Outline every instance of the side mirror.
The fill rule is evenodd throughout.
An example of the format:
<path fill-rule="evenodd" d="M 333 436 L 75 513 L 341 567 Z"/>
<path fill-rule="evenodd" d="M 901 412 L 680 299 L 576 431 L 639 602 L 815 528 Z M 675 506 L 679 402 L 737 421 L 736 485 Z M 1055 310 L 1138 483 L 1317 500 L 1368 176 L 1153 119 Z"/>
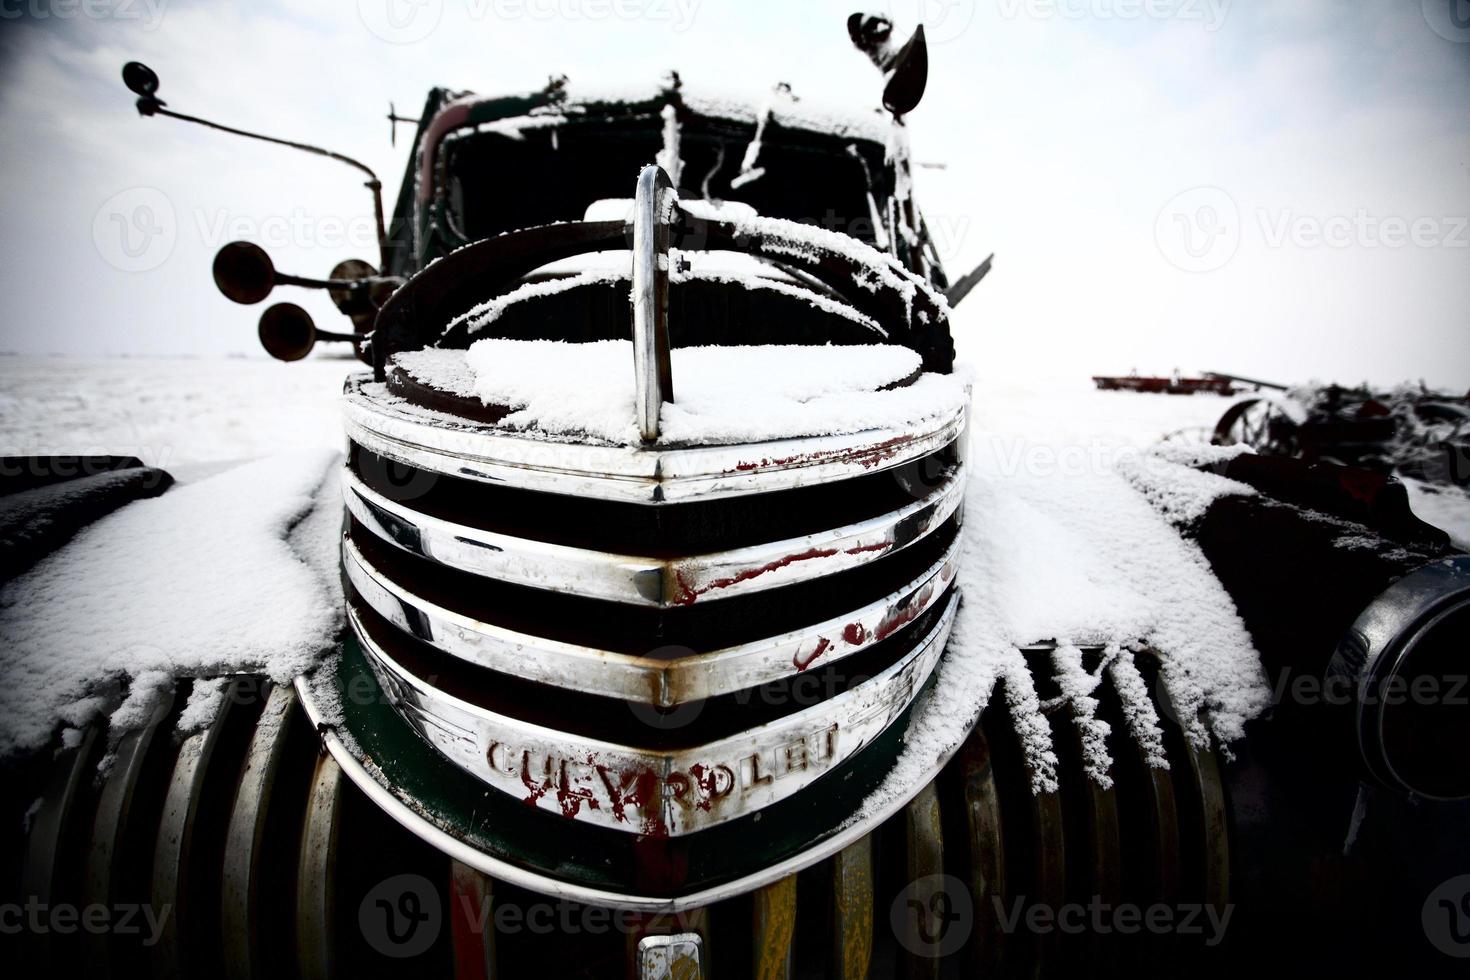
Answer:
<path fill-rule="evenodd" d="M 159 78 L 153 70 L 140 62 L 128 62 L 123 66 L 122 75 L 124 83 L 128 89 L 138 96 L 136 107 L 140 115 L 151 116 L 158 112 L 165 104 L 162 100 L 157 98 L 156 93 L 159 87 Z"/>
<path fill-rule="evenodd" d="M 360 318 L 365 319 L 366 326 L 369 330 L 378 307 L 372 302 L 370 291 L 360 288 L 353 288 L 351 284 L 376 278 L 379 272 L 370 264 L 360 259 L 347 259 L 335 265 L 329 274 L 329 281 L 340 284 L 328 289 L 329 296 L 340 312 L 352 319 L 357 326 Z M 365 328 L 358 326 L 359 332 L 363 332 Z"/>
<path fill-rule="evenodd" d="M 140 97 L 153 98 L 159 87 L 159 78 L 153 70 L 140 62 L 133 61 L 125 64 L 122 70 L 122 78 L 127 88 Z"/>
<path fill-rule="evenodd" d="M 220 248 L 213 262 L 213 278 L 221 293 L 234 302 L 244 305 L 251 305 L 259 302 L 268 296 L 276 284 L 277 279 L 273 263 L 267 253 L 256 244 L 236 240 Z"/>
<path fill-rule="evenodd" d="M 310 353 L 317 341 L 317 331 L 309 314 L 299 306 L 289 303 L 279 303 L 268 308 L 259 320 L 258 335 L 263 348 L 274 358 L 288 362 L 303 359 Z"/>
<path fill-rule="evenodd" d="M 849 17 L 847 27 L 850 39 L 857 49 L 867 55 L 885 76 L 883 106 L 896 117 L 902 117 L 918 106 L 927 86 L 928 67 L 927 44 L 922 23 L 907 42 L 900 47 L 894 42 L 892 21 L 884 15 L 856 13 Z"/>
<path fill-rule="evenodd" d="M 890 76 L 883 92 L 883 106 L 896 116 L 903 116 L 915 109 L 921 101 L 927 87 L 928 65 L 927 45 L 924 28 L 922 23 L 907 43 L 902 47 L 894 58 Z"/>

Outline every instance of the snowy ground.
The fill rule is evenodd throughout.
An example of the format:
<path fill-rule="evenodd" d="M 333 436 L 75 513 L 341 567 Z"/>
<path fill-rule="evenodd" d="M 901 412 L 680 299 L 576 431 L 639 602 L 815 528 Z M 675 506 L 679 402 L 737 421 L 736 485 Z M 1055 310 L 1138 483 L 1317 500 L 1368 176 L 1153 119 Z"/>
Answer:
<path fill-rule="evenodd" d="M 355 360 L 313 359 L 290 365 L 263 359 L 98 359 L 0 356 L 0 453 L 7 455 L 78 453 L 126 454 L 170 471 L 179 480 L 190 480 L 225 464 L 296 449 L 342 449 L 343 435 L 336 403 L 344 376 L 363 366 Z"/>

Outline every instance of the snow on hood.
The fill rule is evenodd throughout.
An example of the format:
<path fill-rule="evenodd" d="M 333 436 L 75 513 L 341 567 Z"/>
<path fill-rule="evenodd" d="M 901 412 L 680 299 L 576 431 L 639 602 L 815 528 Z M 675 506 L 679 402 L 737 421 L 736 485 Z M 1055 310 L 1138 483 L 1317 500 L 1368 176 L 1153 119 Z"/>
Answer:
<path fill-rule="evenodd" d="M 676 402 L 662 407 L 661 444 L 731 444 L 902 427 L 958 409 L 968 398 L 965 378 L 927 373 L 907 387 L 876 390 L 912 376 L 920 367 L 920 357 L 908 348 L 892 345 L 859 346 L 768 346 L 679 348 L 671 351 Z M 625 341 L 574 343 L 488 339 L 477 342 L 466 351 L 432 349 L 395 355 L 394 363 L 427 384 L 514 410 L 499 423 L 499 428 L 627 446 L 641 445 L 635 410 L 632 343 Z"/>
<path fill-rule="evenodd" d="M 136 502 L 85 528 L 66 546 L 0 591 L 0 660 L 7 683 L 0 687 L 0 757 L 47 744 L 59 719 L 79 728 L 107 712 L 118 689 L 129 688 L 128 697 L 113 716 L 114 733 L 146 720 L 153 697 L 176 677 L 262 672 L 283 683 L 311 667 L 334 643 L 342 621 L 341 601 L 322 577 L 327 556 L 324 521 L 334 529 L 341 520 L 337 497 L 326 484 L 341 456 L 322 450 L 275 455 L 172 490 L 157 499 Z M 307 551 L 298 554 L 288 537 L 296 526 L 311 530 Z M 202 696 L 189 721 L 196 725 L 208 710 Z"/>

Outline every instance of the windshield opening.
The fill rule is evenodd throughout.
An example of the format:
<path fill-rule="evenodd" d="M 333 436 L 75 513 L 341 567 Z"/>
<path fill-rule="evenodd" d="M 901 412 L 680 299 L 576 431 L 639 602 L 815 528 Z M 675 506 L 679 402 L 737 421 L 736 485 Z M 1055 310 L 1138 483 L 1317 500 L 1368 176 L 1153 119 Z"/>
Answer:
<path fill-rule="evenodd" d="M 588 207 L 598 200 L 630 198 L 639 170 L 654 160 L 663 147 L 661 119 L 647 118 L 560 122 L 555 126 L 524 127 L 515 135 L 494 131 L 471 132 L 445 141 L 445 196 L 451 224 L 470 241 L 551 222 L 582 220 Z M 873 245 L 879 240 L 871 216 L 864 160 L 875 177 L 882 175 L 882 147 L 768 124 L 757 163 L 764 175 L 733 188 L 754 132 L 753 126 L 698 117 L 682 126 L 680 196 L 741 202 L 752 206 L 760 215 L 798 221 L 841 232 Z M 847 150 L 856 144 L 862 161 Z"/>

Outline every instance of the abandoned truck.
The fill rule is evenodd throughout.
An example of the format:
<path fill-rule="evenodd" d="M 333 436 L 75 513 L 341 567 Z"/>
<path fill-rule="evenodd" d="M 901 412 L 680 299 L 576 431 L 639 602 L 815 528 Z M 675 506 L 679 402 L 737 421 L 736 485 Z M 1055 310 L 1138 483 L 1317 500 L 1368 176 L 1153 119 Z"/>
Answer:
<path fill-rule="evenodd" d="M 255 245 L 225 246 L 213 274 L 230 300 L 254 304 L 281 285 L 329 290 L 353 329 L 319 332 L 298 306 L 273 305 L 260 320 L 260 341 L 277 358 L 300 359 L 320 340 L 350 343 L 369 369 L 346 382 L 341 567 L 347 629 L 324 666 L 288 685 L 235 675 L 211 725 L 181 740 L 174 732 L 189 681 L 113 748 L 96 725 L 58 752 L 13 765 L 6 813 L 28 829 L 9 856 L 7 894 L 44 901 L 129 901 L 172 910 L 152 943 L 130 934 L 39 935 L 21 951 L 38 972 L 176 976 L 739 977 L 1106 976 L 1139 970 L 1229 972 L 1267 962 L 1355 972 L 1383 957 L 1402 970 L 1442 968 L 1420 920 L 1424 894 L 1464 861 L 1470 712 L 1458 701 L 1406 705 L 1379 696 L 1391 686 L 1463 673 L 1470 563 L 1409 514 L 1399 485 L 1338 466 L 1221 455 L 1198 462 L 1257 492 L 1219 499 L 1186 528 L 1234 598 L 1269 670 L 1340 681 L 1343 698 L 1284 702 L 1229 748 L 1195 736 L 1194 708 L 1171 702 L 1150 648 L 1072 650 L 1097 685 L 1078 695 L 1066 655 L 1044 636 L 1020 650 L 1035 713 L 1006 698 L 941 721 L 961 727 L 952 747 L 922 751 L 953 660 L 971 392 L 955 371 L 949 312 L 990 266 L 950 284 L 931 245 L 912 191 L 904 118 L 922 98 L 928 58 L 921 30 L 901 45 L 885 18 L 855 15 L 848 33 L 883 72 L 885 117 L 815 117 L 789 89 L 754 107 L 695 98 L 672 75 L 647 99 L 583 99 L 561 78 L 533 94 L 493 99 L 436 89 L 425 104 L 396 206 L 379 214 L 380 262 L 343 262 L 324 280 L 279 274 Z M 6 485 L 11 508 L 46 505 L 61 531 L 168 484 L 129 460 L 90 461 L 107 485 Z M 1031 912 L 1177 909 L 1179 929 L 1047 927 Z M 123 73 L 143 115 L 169 115 L 154 73 L 133 62 Z M 1098 725 L 1113 748 L 1105 778 L 1089 769 Z M 21 542 L 31 563 L 65 539 L 61 532 Z M 843 412 L 823 417 L 803 399 L 836 392 Z M 1330 561 L 1347 526 L 1358 541 L 1344 562 Z M 1055 777 L 1037 773 L 1038 725 Z"/>

